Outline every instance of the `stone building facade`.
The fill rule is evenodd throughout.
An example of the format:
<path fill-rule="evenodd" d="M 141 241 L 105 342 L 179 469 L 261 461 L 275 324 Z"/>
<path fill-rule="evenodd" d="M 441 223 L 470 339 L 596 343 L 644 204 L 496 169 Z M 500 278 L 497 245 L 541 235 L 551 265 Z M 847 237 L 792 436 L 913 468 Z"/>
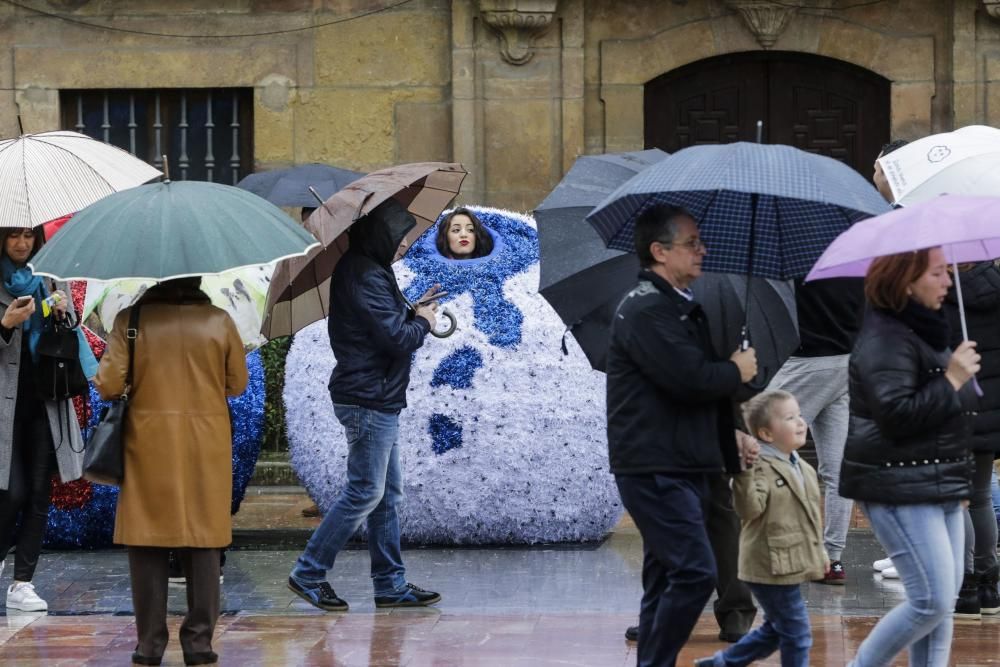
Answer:
<path fill-rule="evenodd" d="M 842 157 L 864 172 L 876 144 L 887 138 L 912 138 L 973 123 L 1000 125 L 1000 0 L 328 0 L 21 0 L 0 6 L 0 135 L 16 135 L 18 110 L 25 132 L 68 127 L 66 91 L 245 88 L 252 99 L 252 166 L 258 170 L 314 160 L 365 171 L 400 162 L 434 160 L 461 161 L 470 171 L 461 199 L 525 210 L 534 207 L 580 154 L 633 150 L 664 142 L 668 150 L 697 141 L 752 140 L 753 114 L 768 118 L 763 140 L 795 143 Z"/>

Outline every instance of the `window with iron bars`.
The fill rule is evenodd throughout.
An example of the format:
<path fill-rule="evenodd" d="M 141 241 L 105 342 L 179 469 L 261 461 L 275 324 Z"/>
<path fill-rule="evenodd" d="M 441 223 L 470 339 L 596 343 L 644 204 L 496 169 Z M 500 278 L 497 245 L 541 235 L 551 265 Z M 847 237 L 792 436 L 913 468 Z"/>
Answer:
<path fill-rule="evenodd" d="M 64 90 L 59 93 L 63 127 L 119 147 L 162 170 L 163 155 L 167 155 L 170 177 L 174 180 L 201 180 L 233 185 L 253 171 L 253 90 L 249 88 L 223 88 L 217 89 Z"/>

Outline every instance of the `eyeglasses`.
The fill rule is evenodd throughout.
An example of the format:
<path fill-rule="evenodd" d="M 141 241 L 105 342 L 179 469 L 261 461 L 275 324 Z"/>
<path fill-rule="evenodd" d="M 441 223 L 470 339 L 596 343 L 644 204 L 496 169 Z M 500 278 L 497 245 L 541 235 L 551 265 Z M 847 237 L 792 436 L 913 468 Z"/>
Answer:
<path fill-rule="evenodd" d="M 677 242 L 664 243 L 662 244 L 668 247 L 681 247 L 693 252 L 698 252 L 707 248 L 706 244 L 699 238 L 692 238 L 684 242 L 679 243 Z"/>

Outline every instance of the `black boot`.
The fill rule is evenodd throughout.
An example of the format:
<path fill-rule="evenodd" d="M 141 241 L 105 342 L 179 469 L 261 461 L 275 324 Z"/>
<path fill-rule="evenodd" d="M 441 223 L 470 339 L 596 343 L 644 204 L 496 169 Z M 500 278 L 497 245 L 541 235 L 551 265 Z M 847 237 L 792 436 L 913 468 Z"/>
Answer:
<path fill-rule="evenodd" d="M 981 620 L 981 611 L 979 595 L 978 578 L 975 574 L 965 573 L 963 581 L 955 607 L 954 618 Z"/>
<path fill-rule="evenodd" d="M 1000 566 L 995 566 L 985 572 L 979 577 L 978 586 L 978 592 L 981 609 L 982 614 L 992 615 L 1000 613 L 1000 592 L 998 592 L 998 580 L 1000 580 Z"/>

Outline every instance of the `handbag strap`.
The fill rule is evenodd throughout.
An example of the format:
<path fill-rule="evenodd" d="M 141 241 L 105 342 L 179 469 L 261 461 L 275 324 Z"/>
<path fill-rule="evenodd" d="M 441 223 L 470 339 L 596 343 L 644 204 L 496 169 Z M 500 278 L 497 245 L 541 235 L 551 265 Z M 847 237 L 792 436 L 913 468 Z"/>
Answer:
<path fill-rule="evenodd" d="M 138 327 L 140 311 L 140 305 L 136 304 L 131 308 L 130 313 L 128 327 L 126 331 L 126 338 L 128 342 L 128 351 L 129 349 L 127 374 L 125 380 L 125 389 L 122 395 L 123 399 L 127 400 L 132 385 L 133 377 L 135 343 L 138 335 Z"/>

